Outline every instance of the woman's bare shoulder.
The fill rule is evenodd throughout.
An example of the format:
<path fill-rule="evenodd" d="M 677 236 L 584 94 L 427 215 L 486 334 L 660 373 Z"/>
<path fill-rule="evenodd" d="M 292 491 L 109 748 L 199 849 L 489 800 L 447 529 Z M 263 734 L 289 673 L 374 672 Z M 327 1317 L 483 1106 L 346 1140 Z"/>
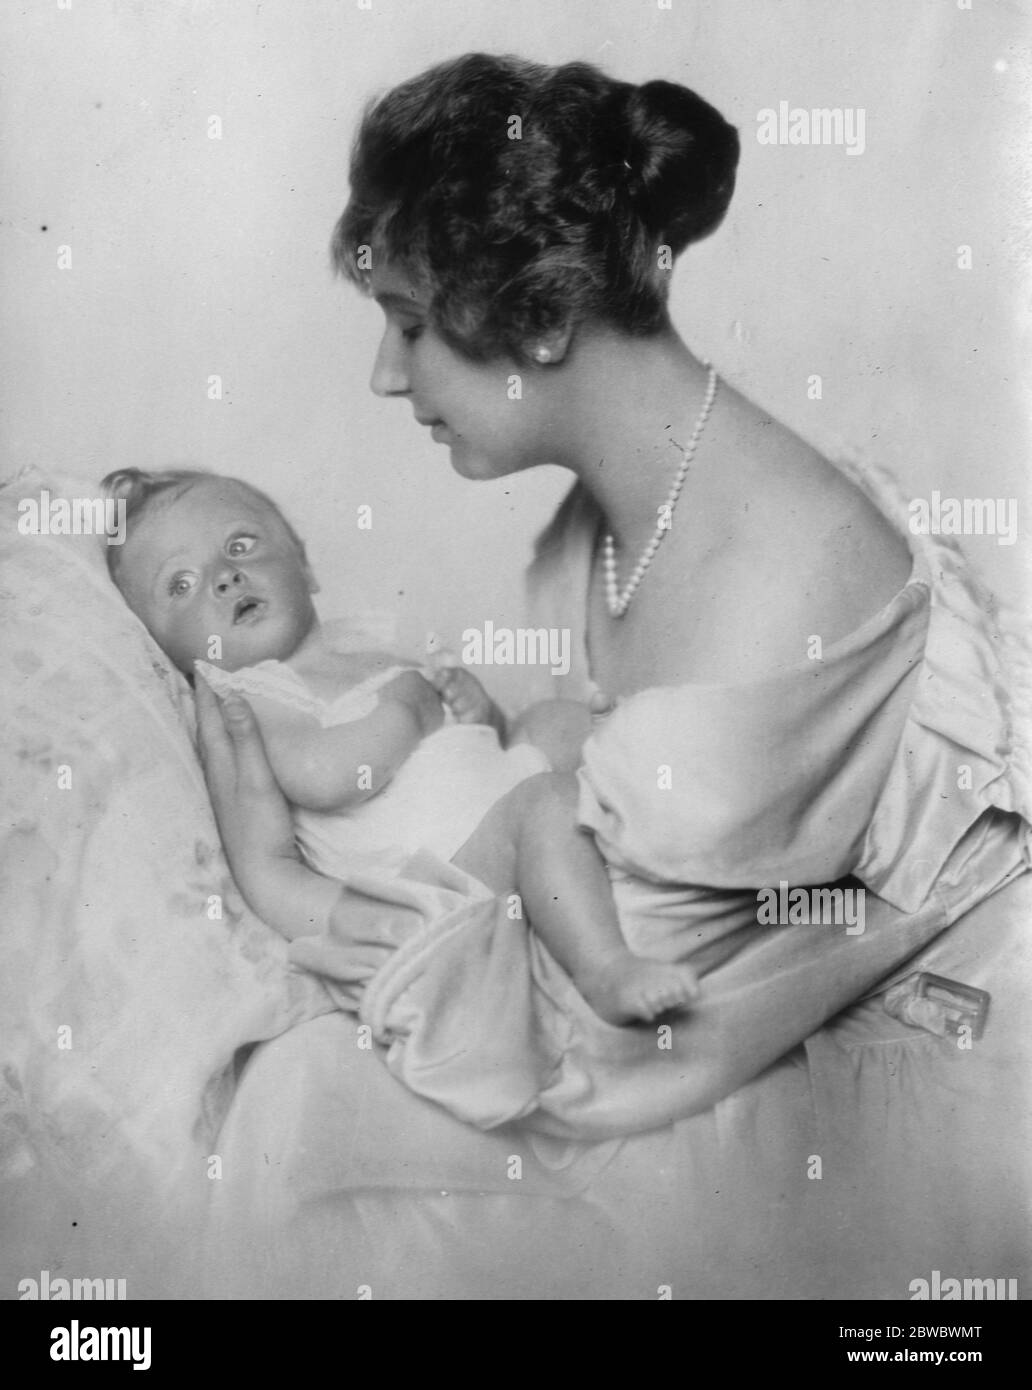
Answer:
<path fill-rule="evenodd" d="M 848 635 L 884 608 L 909 580 L 913 561 L 907 542 L 859 488 L 793 432 L 757 411 L 755 420 L 743 432 L 735 464 L 738 485 L 726 492 L 726 505 L 734 512 L 730 544 L 710 561 L 709 588 L 735 634 L 732 645 L 742 653 L 743 674 L 758 674 L 800 661 L 811 649 L 813 636 L 827 645 Z"/>

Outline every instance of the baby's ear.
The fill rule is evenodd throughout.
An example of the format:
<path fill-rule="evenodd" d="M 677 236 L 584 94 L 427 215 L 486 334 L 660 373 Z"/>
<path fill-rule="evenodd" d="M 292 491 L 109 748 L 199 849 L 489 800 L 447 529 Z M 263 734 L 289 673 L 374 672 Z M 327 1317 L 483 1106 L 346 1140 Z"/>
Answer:
<path fill-rule="evenodd" d="M 320 592 L 320 586 L 315 576 L 307 555 L 306 549 L 303 544 L 299 544 L 298 548 L 309 593 L 314 594 Z"/>

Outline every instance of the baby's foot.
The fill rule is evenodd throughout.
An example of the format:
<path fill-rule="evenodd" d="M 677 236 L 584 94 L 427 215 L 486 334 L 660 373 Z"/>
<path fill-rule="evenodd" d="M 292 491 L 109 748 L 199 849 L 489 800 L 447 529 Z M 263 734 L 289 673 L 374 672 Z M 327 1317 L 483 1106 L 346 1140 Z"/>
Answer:
<path fill-rule="evenodd" d="M 647 1022 L 668 1011 L 686 1006 L 694 1000 L 698 992 L 696 976 L 690 967 L 646 959 L 627 953 L 610 959 L 577 983 L 585 999 L 598 1014 L 609 1023 L 619 1025 L 637 1021 Z"/>

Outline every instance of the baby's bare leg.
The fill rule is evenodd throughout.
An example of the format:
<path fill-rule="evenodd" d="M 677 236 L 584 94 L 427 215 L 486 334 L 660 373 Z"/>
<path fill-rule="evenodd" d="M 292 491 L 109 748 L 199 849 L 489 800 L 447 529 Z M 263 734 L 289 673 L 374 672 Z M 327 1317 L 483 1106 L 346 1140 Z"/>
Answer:
<path fill-rule="evenodd" d="M 575 771 L 582 763 L 582 746 L 594 728 L 591 713 L 586 705 L 574 701 L 554 699 L 540 702 L 523 711 L 511 724 L 508 741 L 510 747 L 520 743 L 530 743 L 545 754 L 552 769 L 558 772 Z"/>
<path fill-rule="evenodd" d="M 605 867 L 591 836 L 576 825 L 577 785 L 574 776 L 547 772 L 526 780 L 495 805 L 452 861 L 499 893 L 520 892 L 531 925 L 595 1011 L 611 1023 L 647 1021 L 668 1010 L 688 1004 L 698 991 L 694 973 L 689 967 L 649 960 L 630 953 L 622 936 Z"/>

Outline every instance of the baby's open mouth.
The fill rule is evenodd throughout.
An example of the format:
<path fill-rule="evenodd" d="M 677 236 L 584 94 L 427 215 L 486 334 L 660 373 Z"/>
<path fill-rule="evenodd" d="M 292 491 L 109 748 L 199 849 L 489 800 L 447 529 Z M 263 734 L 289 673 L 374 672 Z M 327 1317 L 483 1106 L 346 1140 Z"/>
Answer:
<path fill-rule="evenodd" d="M 235 603 L 233 611 L 233 625 L 256 619 L 264 612 L 266 605 L 265 601 L 252 596 L 245 596 Z"/>

